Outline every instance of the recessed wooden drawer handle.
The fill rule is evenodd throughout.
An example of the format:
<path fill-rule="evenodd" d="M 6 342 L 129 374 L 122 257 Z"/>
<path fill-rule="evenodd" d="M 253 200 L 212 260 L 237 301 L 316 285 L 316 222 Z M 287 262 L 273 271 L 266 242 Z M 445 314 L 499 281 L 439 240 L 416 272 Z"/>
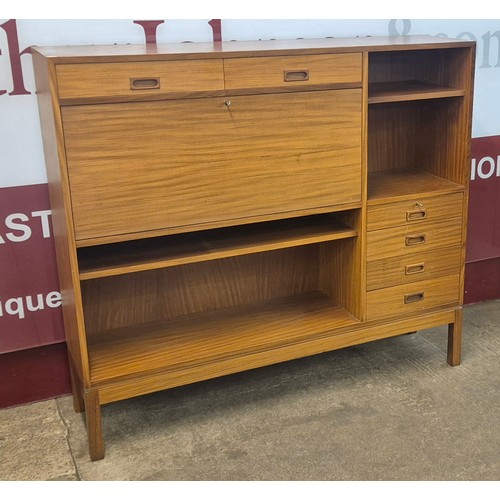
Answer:
<path fill-rule="evenodd" d="M 406 275 L 410 275 L 424 272 L 425 268 L 425 263 L 418 263 L 420 264 L 408 265 L 405 268 L 405 273 Z"/>
<path fill-rule="evenodd" d="M 285 70 L 284 73 L 284 82 L 301 81 L 308 81 L 309 79 L 309 70 Z"/>
<path fill-rule="evenodd" d="M 406 212 L 406 221 L 409 221 L 407 222 L 418 220 L 425 219 L 427 215 L 427 212 L 425 208 L 421 207 L 417 208 L 419 209 L 411 210 Z"/>
<path fill-rule="evenodd" d="M 408 236 L 405 239 L 405 245 L 408 246 L 412 246 L 422 244 L 426 242 L 426 238 L 425 234 L 420 234 L 422 235 Z"/>
<path fill-rule="evenodd" d="M 406 304 L 418 302 L 424 300 L 424 292 L 416 292 L 418 293 L 406 294 L 404 297 L 404 303 Z"/>
<path fill-rule="evenodd" d="M 130 78 L 130 90 L 145 90 L 160 89 L 160 78 Z"/>

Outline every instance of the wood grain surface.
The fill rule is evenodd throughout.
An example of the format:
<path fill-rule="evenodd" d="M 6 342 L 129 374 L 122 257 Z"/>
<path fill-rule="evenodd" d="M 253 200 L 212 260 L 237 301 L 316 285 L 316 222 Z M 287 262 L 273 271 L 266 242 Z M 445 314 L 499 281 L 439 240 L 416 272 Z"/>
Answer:
<path fill-rule="evenodd" d="M 246 217 L 287 212 L 339 205 L 361 200 L 361 90 L 341 90 L 321 92 L 234 97 L 228 107 L 221 98 L 106 105 L 65 107 L 62 111 L 76 236 L 77 240 L 173 227 L 186 226 L 238 218 L 244 223 Z"/>
<path fill-rule="evenodd" d="M 415 195 L 403 201 L 394 201 L 391 203 L 372 205 L 368 206 L 367 223 L 367 227 L 368 231 L 384 228 L 408 224 L 416 227 L 427 222 L 436 222 L 462 216 L 463 200 L 463 192 L 459 192 L 433 197 Z M 401 192 L 405 188 L 398 190 Z"/>
<path fill-rule="evenodd" d="M 174 369 L 162 369 L 118 377 L 96 385 L 99 389 L 99 399 L 102 404 L 208 379 L 306 356 L 398 335 L 408 332 L 430 328 L 449 323 L 454 321 L 455 309 L 448 309 L 390 319 L 392 321 L 365 322 L 361 329 L 359 324 L 324 332 L 301 341 L 262 350 L 254 350 L 245 354 L 217 359 L 212 362 L 182 365 Z"/>
<path fill-rule="evenodd" d="M 224 89 L 223 60 L 194 60 L 191 61 L 134 62 L 89 64 L 62 64 L 57 66 L 57 78 L 60 100 L 65 103 L 69 100 L 94 98 L 99 99 L 111 98 L 115 100 L 125 97 L 131 97 L 135 99 L 143 98 L 152 94 L 157 98 L 168 96 L 168 94 L 206 92 Z M 134 80 L 147 80 L 155 78 L 158 82 L 158 87 L 150 89 L 132 88 Z"/>
<path fill-rule="evenodd" d="M 387 288 L 371 291 L 367 293 L 367 316 L 368 320 L 375 320 L 389 317 L 414 313 L 423 310 L 445 305 L 454 306 L 458 306 L 459 298 L 459 275 L 457 274 L 420 282 L 404 284 Z"/>
<path fill-rule="evenodd" d="M 452 97 L 465 96 L 465 90 L 461 88 L 456 88 L 439 85 L 423 81 L 413 80 L 408 81 L 386 82 L 371 83 L 369 89 L 369 104 L 389 102 L 395 102 Z"/>
<path fill-rule="evenodd" d="M 362 53 L 353 54 L 339 54 L 271 57 L 257 57 L 226 59 L 224 64 L 225 89 L 278 87 L 282 86 L 293 87 L 308 85 L 344 83 L 361 83 L 362 77 Z M 297 79 L 287 79 L 288 73 L 297 73 Z M 299 74 L 303 73 L 304 78 Z"/>
<path fill-rule="evenodd" d="M 89 347 L 92 378 L 93 382 L 99 382 L 127 374 L 211 360 L 288 344 L 295 342 L 331 328 L 342 327 L 356 322 L 355 318 L 333 304 L 325 295 L 318 292 L 283 298 L 233 309 L 183 317 L 171 321 L 127 327 L 108 332 L 104 335 L 92 337 Z"/>
<path fill-rule="evenodd" d="M 367 290 L 371 290 L 440 277 L 448 275 L 457 274 L 461 271 L 462 264 L 461 259 L 461 246 L 456 246 L 428 252 L 419 252 L 415 254 L 369 261 L 367 265 Z"/>
<path fill-rule="evenodd" d="M 57 260 L 58 277 L 62 301 L 62 310 L 67 348 L 73 372 L 83 386 L 80 390 L 90 385 L 88 355 L 82 306 L 80 284 L 74 271 L 78 268 L 69 185 L 60 110 L 58 105 L 54 66 L 38 54 L 34 54 L 33 59 L 36 78 L 37 98 L 41 123 L 42 136 L 48 183 L 55 251 Z M 81 394 L 75 394 L 75 399 L 81 399 Z"/>
<path fill-rule="evenodd" d="M 224 58 L 258 56 L 288 56 L 294 54 L 321 54 L 362 52 L 366 51 L 377 52 L 419 50 L 445 48 L 443 49 L 464 48 L 469 49 L 475 45 L 473 41 L 422 35 L 410 35 L 402 37 L 384 36 L 352 37 L 341 38 L 335 37 L 314 39 L 235 41 L 184 43 L 137 44 L 42 47 L 34 47 L 33 50 L 60 63 L 112 62 L 123 61 L 144 61 L 211 58 Z"/>
<path fill-rule="evenodd" d="M 394 203 L 400 201 L 406 202 L 415 200 L 444 195 L 456 192 L 464 192 L 463 186 L 443 178 L 420 169 L 409 169 L 402 168 L 389 170 L 368 172 L 368 205 L 371 206 L 379 204 Z"/>
<path fill-rule="evenodd" d="M 299 247 L 197 263 L 93 280 L 82 281 L 83 302 L 88 336 L 92 336 L 115 328 L 155 321 L 162 321 L 180 316 L 248 305 L 282 297 L 298 295 L 319 290 L 319 244 Z M 334 245 L 343 241 L 329 243 Z"/>
<path fill-rule="evenodd" d="M 410 224 L 402 226 L 367 232 L 367 261 L 377 260 L 382 258 L 409 255 L 417 255 L 422 252 L 439 248 L 460 247 L 462 243 L 462 218 L 458 218 L 431 223 L 424 223 L 417 226 Z"/>
<path fill-rule="evenodd" d="M 124 398 L 434 326 L 448 325 L 448 363 L 458 365 L 461 356 L 463 287 L 470 153 L 474 42 L 437 37 L 411 36 L 310 40 L 284 40 L 136 46 L 33 48 L 67 340 L 72 367 L 75 408 L 86 412 L 91 460 L 104 457 L 100 405 Z"/>
<path fill-rule="evenodd" d="M 156 238 L 151 238 L 135 241 L 81 248 L 78 252 L 80 267 L 80 279 L 85 280 L 188 264 L 254 253 L 264 252 L 353 237 L 359 233 L 356 229 L 340 222 L 334 215 L 322 215 L 248 225 Z"/>

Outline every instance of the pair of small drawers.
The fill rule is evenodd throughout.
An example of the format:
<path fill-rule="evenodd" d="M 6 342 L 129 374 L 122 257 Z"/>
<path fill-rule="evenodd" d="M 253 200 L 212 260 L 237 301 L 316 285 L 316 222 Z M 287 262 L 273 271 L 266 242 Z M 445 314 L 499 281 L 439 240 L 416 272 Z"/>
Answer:
<path fill-rule="evenodd" d="M 419 200 L 412 199 L 368 207 L 367 242 L 367 319 L 372 320 L 390 316 L 404 314 L 447 304 L 458 303 L 461 263 L 463 192 L 458 192 L 439 196 L 426 198 Z"/>
<path fill-rule="evenodd" d="M 362 76 L 362 53 L 343 53 L 337 54 L 245 57 L 184 60 L 153 60 L 145 62 L 130 61 L 103 63 L 61 64 L 56 67 L 59 94 L 62 102 L 69 102 L 80 99 L 121 99 L 164 98 L 175 97 L 180 94 L 221 93 L 246 89 L 296 87 L 313 85 L 352 84 L 357 83 L 361 86 Z"/>

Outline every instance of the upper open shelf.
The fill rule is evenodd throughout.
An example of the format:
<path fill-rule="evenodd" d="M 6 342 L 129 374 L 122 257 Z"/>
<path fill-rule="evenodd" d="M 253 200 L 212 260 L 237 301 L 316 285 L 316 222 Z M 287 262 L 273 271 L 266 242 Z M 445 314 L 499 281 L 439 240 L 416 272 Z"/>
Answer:
<path fill-rule="evenodd" d="M 431 99 L 453 97 L 458 97 L 466 95 L 464 89 L 450 87 L 419 80 L 410 80 L 406 81 L 384 82 L 369 83 L 369 92 L 368 103 L 371 104 Z"/>
<path fill-rule="evenodd" d="M 357 235 L 357 230 L 347 226 L 330 214 L 304 217 L 278 221 L 261 223 L 175 235 L 89 247 L 80 248 L 78 252 L 81 280 L 87 280 L 181 265 L 280 249 L 353 237 Z"/>
<path fill-rule="evenodd" d="M 450 50 L 436 49 L 391 51 L 387 52 L 377 52 L 369 54 L 369 86 L 368 103 L 371 104 L 444 98 L 464 96 L 467 87 L 468 63 L 468 50 L 463 48 L 455 48 Z"/>

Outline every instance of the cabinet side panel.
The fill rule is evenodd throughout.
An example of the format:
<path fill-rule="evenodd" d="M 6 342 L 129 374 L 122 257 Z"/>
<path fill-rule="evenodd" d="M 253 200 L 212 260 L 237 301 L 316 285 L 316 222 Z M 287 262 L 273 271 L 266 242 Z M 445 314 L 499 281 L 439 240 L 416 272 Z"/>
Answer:
<path fill-rule="evenodd" d="M 462 183 L 465 187 L 462 218 L 463 222 L 462 239 L 462 262 L 460 277 L 460 304 L 463 304 L 464 296 L 465 267 L 468 218 L 469 188 L 471 173 L 471 161 L 472 157 L 471 148 L 472 123 L 474 85 L 476 47 L 475 45 L 468 50 L 467 62 L 464 66 L 464 73 L 466 93 L 464 99 L 464 114 L 462 128 L 464 146 L 462 151 L 463 157 L 462 171 L 461 173 Z"/>
<path fill-rule="evenodd" d="M 357 253 L 358 263 L 357 267 L 359 274 L 358 280 L 360 288 L 357 292 L 359 304 L 356 312 L 358 318 L 362 321 L 366 321 L 366 290 L 367 276 L 366 272 L 367 268 L 367 251 L 366 244 L 368 217 L 367 207 L 368 193 L 368 140 L 369 136 L 368 121 L 368 116 L 369 108 L 368 103 L 369 91 L 369 52 L 363 52 L 363 86 L 362 109 L 362 206 L 355 222 L 358 228 L 357 249 Z"/>
<path fill-rule="evenodd" d="M 69 356 L 72 366 L 78 377 L 86 387 L 89 383 L 89 371 L 78 275 L 78 270 L 73 232 L 68 185 L 65 173 L 65 157 L 60 116 L 57 101 L 53 66 L 33 49 L 33 59 L 46 167 L 54 233 L 54 239 L 60 287 L 63 302 L 62 309 Z"/>

